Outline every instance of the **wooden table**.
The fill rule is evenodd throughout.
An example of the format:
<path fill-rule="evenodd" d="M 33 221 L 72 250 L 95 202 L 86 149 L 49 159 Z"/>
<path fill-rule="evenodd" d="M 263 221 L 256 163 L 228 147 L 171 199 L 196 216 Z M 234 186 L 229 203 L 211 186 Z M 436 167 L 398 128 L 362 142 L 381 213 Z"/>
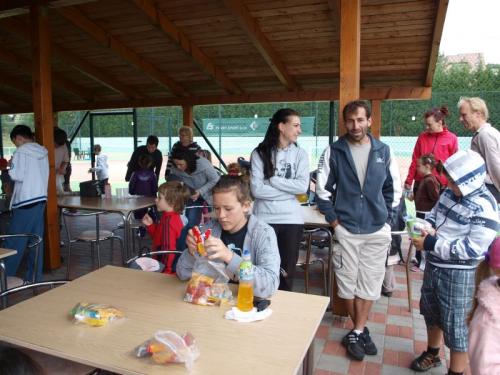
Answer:
<path fill-rule="evenodd" d="M 0 248 L 0 292 L 2 292 L 6 290 L 7 286 L 7 280 L 5 266 L 3 259 L 9 256 L 17 254 L 17 250 L 11 249 Z"/>
<path fill-rule="evenodd" d="M 121 215 L 124 225 L 124 244 L 127 256 L 127 258 L 131 256 L 129 236 L 130 236 L 130 220 L 133 212 L 140 209 L 151 207 L 155 205 L 155 198 L 153 197 L 135 196 L 123 198 L 119 198 L 115 196 L 109 199 L 105 199 L 98 197 L 64 196 L 58 196 L 58 206 L 62 208 L 69 208 L 99 211 L 113 212 Z M 100 230 L 97 226 L 96 233 Z M 99 240 L 96 245 L 99 246 Z"/>
<path fill-rule="evenodd" d="M 227 308 L 195 306 L 182 301 L 186 285 L 173 276 L 110 266 L 106 266 L 79 278 L 65 285 L 37 296 L 0 312 L 0 340 L 51 355 L 122 374 L 188 374 L 183 365 L 170 365 L 166 367 L 152 364 L 149 359 L 135 358 L 132 352 L 135 347 L 151 336 L 157 330 L 173 330 L 181 334 L 189 330 L 196 338 L 201 354 L 195 363 L 191 374 L 251 374 L 296 375 L 303 358 L 310 358 L 312 343 L 329 301 L 326 297 L 279 291 L 272 298 L 273 314 L 264 321 L 253 323 L 240 323 L 222 318 Z M 80 301 L 108 303 L 122 310 L 127 318 L 100 328 L 72 324 L 68 314 L 72 307 Z M 312 371 L 312 363 L 309 359 L 306 370 Z"/>

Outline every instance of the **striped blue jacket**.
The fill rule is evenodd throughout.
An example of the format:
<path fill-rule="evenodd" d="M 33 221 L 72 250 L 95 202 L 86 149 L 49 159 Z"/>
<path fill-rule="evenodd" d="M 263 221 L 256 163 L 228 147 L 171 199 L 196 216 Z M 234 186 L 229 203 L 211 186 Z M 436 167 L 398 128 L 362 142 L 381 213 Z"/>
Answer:
<path fill-rule="evenodd" d="M 426 218 L 436 230 L 435 236 L 428 235 L 424 242 L 424 248 L 427 252 L 427 260 L 437 267 L 470 269 L 475 267 L 484 258 L 489 246 L 495 237 L 499 226 L 499 221 L 496 201 L 484 184 L 486 172 L 484 161 L 479 154 L 471 150 L 458 152 L 450 157 L 444 164 L 445 169 L 459 189 L 461 194 L 460 196 L 455 195 L 451 188 L 447 188 L 442 194 L 438 202 Z"/>

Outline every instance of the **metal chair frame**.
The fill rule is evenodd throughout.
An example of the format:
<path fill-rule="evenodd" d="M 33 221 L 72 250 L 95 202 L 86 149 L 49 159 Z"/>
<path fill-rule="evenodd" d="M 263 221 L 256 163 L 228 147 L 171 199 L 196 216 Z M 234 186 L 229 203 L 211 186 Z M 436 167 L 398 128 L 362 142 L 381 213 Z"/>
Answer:
<path fill-rule="evenodd" d="M 317 228 L 313 229 L 304 229 L 304 235 L 306 238 L 306 256 L 304 262 L 298 262 L 296 265 L 304 268 L 305 288 L 306 295 L 309 293 L 309 265 L 316 263 L 320 263 L 322 268 L 323 280 L 323 287 L 324 295 L 328 296 L 328 290 L 326 268 L 326 263 L 324 259 L 315 255 L 312 250 L 313 235 L 321 232 L 326 233 L 330 244 L 331 242 L 331 233 L 327 229 L 323 228 Z"/>
<path fill-rule="evenodd" d="M 7 301 L 6 301 L 7 297 L 11 295 L 22 291 L 29 290 L 33 289 L 34 294 L 36 294 L 36 289 L 40 287 L 44 287 L 49 286 L 51 290 L 57 285 L 63 285 L 69 282 L 69 280 L 52 280 L 46 281 L 36 283 L 32 283 L 23 285 L 13 288 L 4 291 L 0 293 L 0 297 L 6 304 L 2 303 L 2 307 L 3 309 L 7 307 Z"/>
<path fill-rule="evenodd" d="M 67 270 L 66 277 L 69 281 L 71 254 L 71 243 L 86 242 L 90 243 L 91 249 L 91 255 L 93 258 L 94 250 L 94 244 L 97 254 L 97 258 L 98 268 L 101 268 L 100 245 L 100 241 L 111 240 L 111 247 L 110 254 L 112 259 L 113 247 L 113 240 L 116 239 L 120 242 L 122 259 L 122 263 L 125 263 L 126 256 L 125 249 L 122 238 L 114 234 L 114 232 L 110 230 L 111 235 L 101 238 L 100 234 L 101 232 L 99 224 L 99 216 L 108 213 L 104 211 L 81 211 L 73 212 L 67 209 L 62 209 L 62 215 L 68 241 L 68 249 Z M 67 217 L 75 218 L 82 217 L 90 217 L 95 215 L 96 221 L 96 237 L 90 240 L 77 239 L 72 239 L 67 220 Z"/>
<path fill-rule="evenodd" d="M 33 274 L 31 280 L 23 280 L 27 283 L 34 284 L 36 281 L 36 271 L 38 268 L 38 263 L 40 247 L 40 243 L 42 242 L 42 238 L 35 234 L 26 233 L 22 234 L 14 234 L 0 235 L 0 241 L 4 240 L 8 238 L 18 238 L 22 237 L 27 238 L 27 242 L 25 250 L 32 251 L 33 248 L 35 248 L 35 256 L 33 268 Z M 0 261 L 0 292 L 4 292 L 7 288 L 7 279 L 5 265 L 3 261 Z M 23 255 L 26 256 L 26 251 Z M 29 242 L 31 238 L 33 241 Z"/>

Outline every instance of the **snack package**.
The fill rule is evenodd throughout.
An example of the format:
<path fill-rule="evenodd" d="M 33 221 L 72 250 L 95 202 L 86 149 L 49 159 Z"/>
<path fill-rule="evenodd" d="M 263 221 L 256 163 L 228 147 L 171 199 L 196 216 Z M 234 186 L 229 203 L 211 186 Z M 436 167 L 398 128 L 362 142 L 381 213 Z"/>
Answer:
<path fill-rule="evenodd" d="M 110 321 L 123 317 L 123 313 L 119 310 L 111 306 L 102 304 L 91 303 L 83 302 L 79 302 L 71 311 L 71 315 L 74 319 L 74 323 L 83 323 L 91 326 L 98 327 L 102 326 L 106 324 Z"/>
<path fill-rule="evenodd" d="M 208 239 L 211 233 L 211 229 L 207 229 L 203 235 L 197 226 L 196 226 L 192 228 L 192 230 L 196 240 L 197 250 L 200 256 L 205 256 L 207 255 L 205 250 L 204 243 L 205 240 Z"/>
<path fill-rule="evenodd" d="M 190 371 L 195 360 L 199 357 L 200 353 L 194 337 L 189 332 L 181 336 L 172 331 L 158 331 L 154 334 L 153 338 L 146 341 L 135 349 L 135 353 L 137 357 L 151 357 L 154 362 L 158 364 L 179 363 L 184 363 L 188 371 Z"/>
<path fill-rule="evenodd" d="M 211 261 L 204 257 L 197 257 L 193 269 L 192 276 L 187 285 L 184 301 L 195 304 L 202 305 L 218 305 L 224 302 L 228 302 L 232 300 L 232 293 L 228 286 L 229 277 L 225 273 L 223 264 Z"/>

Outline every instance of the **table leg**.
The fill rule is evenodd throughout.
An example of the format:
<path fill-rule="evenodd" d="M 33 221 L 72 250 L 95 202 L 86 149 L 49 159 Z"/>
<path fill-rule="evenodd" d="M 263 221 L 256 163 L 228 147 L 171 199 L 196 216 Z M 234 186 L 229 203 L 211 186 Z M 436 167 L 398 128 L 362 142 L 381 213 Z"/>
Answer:
<path fill-rule="evenodd" d="M 6 273 L 5 264 L 3 260 L 0 260 L 0 292 L 4 292 L 7 288 L 7 278 Z M 3 296 L 5 297 L 2 297 L 2 307 L 4 310 L 7 306 L 7 297 Z"/>
<path fill-rule="evenodd" d="M 303 361 L 302 370 L 303 375 L 311 375 L 313 374 L 314 360 L 314 337 L 305 356 Z"/>
<path fill-rule="evenodd" d="M 129 211 L 126 216 L 122 214 L 122 218 L 124 223 L 124 244 L 126 257 L 127 259 L 123 259 L 123 263 L 126 264 L 126 260 L 131 258 L 132 254 L 130 247 L 130 230 L 131 232 L 130 226 L 130 222 L 133 211 Z"/>
<path fill-rule="evenodd" d="M 97 259 L 98 269 L 99 269 L 101 265 L 100 254 L 100 233 L 99 218 L 99 214 L 97 214 L 96 217 L 96 249 L 98 260 Z"/>

